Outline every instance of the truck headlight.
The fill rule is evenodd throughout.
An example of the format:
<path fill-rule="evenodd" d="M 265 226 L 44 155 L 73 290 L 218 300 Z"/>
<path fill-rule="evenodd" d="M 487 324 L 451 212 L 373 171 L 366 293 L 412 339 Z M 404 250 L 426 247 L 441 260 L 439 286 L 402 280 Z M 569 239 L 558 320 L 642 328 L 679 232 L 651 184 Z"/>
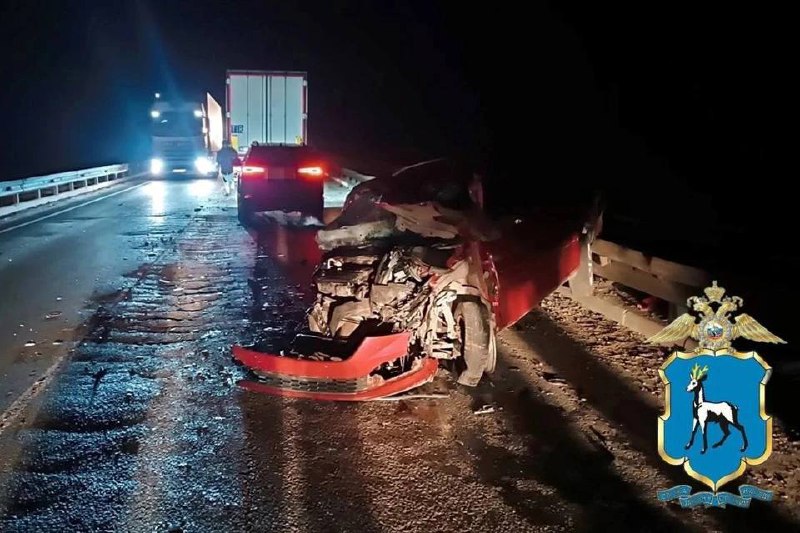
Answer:
<path fill-rule="evenodd" d="M 209 158 L 202 156 L 196 158 L 195 163 L 195 167 L 199 173 L 204 174 L 208 174 L 212 172 L 215 168 L 214 164 Z"/>
<path fill-rule="evenodd" d="M 155 175 L 159 175 L 163 172 L 164 168 L 164 163 L 163 159 L 159 158 L 153 158 L 150 162 L 150 170 L 151 174 Z"/>

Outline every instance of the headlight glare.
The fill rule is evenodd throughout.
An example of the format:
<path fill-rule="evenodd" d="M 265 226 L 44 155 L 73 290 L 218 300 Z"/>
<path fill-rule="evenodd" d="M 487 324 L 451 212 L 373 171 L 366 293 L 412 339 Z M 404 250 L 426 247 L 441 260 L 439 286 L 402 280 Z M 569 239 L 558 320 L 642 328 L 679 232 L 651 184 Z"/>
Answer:
<path fill-rule="evenodd" d="M 195 167 L 197 171 L 203 174 L 208 174 L 214 171 L 214 164 L 209 158 L 204 156 L 196 157 L 195 163 Z"/>
<path fill-rule="evenodd" d="M 153 158 L 150 162 L 150 170 L 151 174 L 155 175 L 159 175 L 163 172 L 164 168 L 164 161 L 160 158 Z"/>

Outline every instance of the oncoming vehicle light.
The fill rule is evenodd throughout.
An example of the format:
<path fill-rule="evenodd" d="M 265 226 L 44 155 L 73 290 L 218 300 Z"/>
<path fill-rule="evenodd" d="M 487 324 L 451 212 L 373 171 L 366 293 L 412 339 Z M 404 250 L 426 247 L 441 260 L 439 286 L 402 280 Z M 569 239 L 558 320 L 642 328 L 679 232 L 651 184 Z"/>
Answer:
<path fill-rule="evenodd" d="M 214 171 L 214 163 L 208 158 L 204 156 L 198 156 L 195 161 L 195 167 L 197 171 L 203 174 L 208 174 Z"/>
<path fill-rule="evenodd" d="M 164 168 L 164 163 L 163 159 L 159 158 L 153 158 L 150 162 L 150 170 L 151 174 L 155 175 L 159 175 L 163 172 Z"/>
<path fill-rule="evenodd" d="M 152 110 L 149 115 L 153 118 L 159 118 L 161 114 L 160 111 L 156 110 Z"/>
<path fill-rule="evenodd" d="M 298 168 L 297 173 L 306 176 L 318 177 L 322 176 L 323 172 L 322 168 L 318 166 L 310 166 L 308 167 L 302 167 Z"/>

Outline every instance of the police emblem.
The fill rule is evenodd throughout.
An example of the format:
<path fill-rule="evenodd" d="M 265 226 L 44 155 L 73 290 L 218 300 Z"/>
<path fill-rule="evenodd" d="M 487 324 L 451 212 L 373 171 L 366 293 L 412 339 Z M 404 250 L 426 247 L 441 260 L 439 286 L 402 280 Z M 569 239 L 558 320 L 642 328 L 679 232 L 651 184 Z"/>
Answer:
<path fill-rule="evenodd" d="M 698 505 L 724 507 L 728 504 L 746 508 L 753 498 L 770 502 L 773 493 L 750 485 L 740 485 L 738 494 L 718 491 L 722 486 L 742 475 L 748 465 L 757 465 L 767 461 L 772 451 L 772 419 L 765 412 L 765 388 L 772 369 L 756 352 L 737 352 L 731 345 L 733 340 L 740 337 L 758 342 L 785 343 L 749 315 L 737 312 L 743 305 L 743 299 L 724 295 L 726 291 L 715 282 L 704 290 L 705 297 L 690 297 L 686 305 L 697 314 L 684 313 L 647 342 L 676 344 L 690 337 L 697 341 L 698 347 L 689 352 L 674 351 L 660 368 L 659 373 L 665 385 L 665 410 L 658 420 L 658 445 L 660 457 L 672 465 L 682 465 L 689 476 L 708 486 L 712 490 L 692 494 L 690 485 L 681 485 L 658 492 L 660 501 L 677 500 L 684 508 Z"/>

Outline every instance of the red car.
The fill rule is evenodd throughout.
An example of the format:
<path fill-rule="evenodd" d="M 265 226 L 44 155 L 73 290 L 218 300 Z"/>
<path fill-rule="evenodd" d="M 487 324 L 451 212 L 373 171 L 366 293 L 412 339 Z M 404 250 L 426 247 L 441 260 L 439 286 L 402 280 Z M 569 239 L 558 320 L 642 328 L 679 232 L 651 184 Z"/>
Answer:
<path fill-rule="evenodd" d="M 238 211 L 240 220 L 244 225 L 250 222 L 254 213 L 268 211 L 298 212 L 315 217 L 321 221 L 323 217 L 323 185 L 329 174 L 322 157 L 307 146 L 260 145 L 254 144 L 243 159 L 238 182 Z"/>
<path fill-rule="evenodd" d="M 602 213 L 594 196 L 567 202 L 552 198 L 537 206 L 535 200 L 488 194 L 482 179 L 454 163 L 444 160 L 409 167 L 389 177 L 372 180 L 358 186 L 349 194 L 340 218 L 316 234 L 323 256 L 312 278 L 316 299 L 308 313 L 308 333 L 297 336 L 282 356 L 267 354 L 237 346 L 233 350 L 234 359 L 250 368 L 258 379 L 242 383 L 249 389 L 274 394 L 330 400 L 368 400 L 405 391 L 432 379 L 441 360 L 452 360 L 459 372 L 458 383 L 475 387 L 485 372 L 493 372 L 496 357 L 495 334 L 518 320 L 578 271 L 581 246 L 598 232 Z"/>

